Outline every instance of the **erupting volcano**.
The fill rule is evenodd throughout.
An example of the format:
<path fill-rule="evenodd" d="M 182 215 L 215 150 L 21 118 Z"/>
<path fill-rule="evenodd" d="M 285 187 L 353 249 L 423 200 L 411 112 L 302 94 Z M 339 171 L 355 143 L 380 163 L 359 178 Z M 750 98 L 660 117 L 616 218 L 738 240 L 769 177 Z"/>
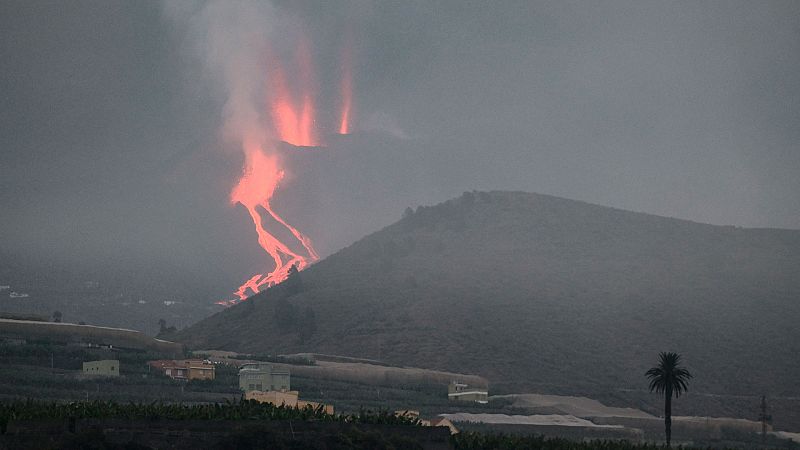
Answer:
<path fill-rule="evenodd" d="M 285 280 L 293 266 L 301 270 L 319 259 L 310 239 L 276 213 L 271 206 L 271 200 L 285 173 L 275 149 L 275 142 L 264 142 L 260 139 L 245 136 L 242 143 L 245 160 L 242 175 L 230 196 L 231 203 L 244 205 L 254 225 L 260 247 L 268 253 L 274 263 L 274 268 L 271 272 L 254 274 L 234 292 L 236 299 L 224 300 L 217 303 L 227 306 L 243 301 L 249 296 Z M 297 146 L 320 146 L 316 124 L 316 95 L 314 71 L 309 41 L 300 38 L 295 55 L 295 65 L 299 74 L 290 83 L 287 78 L 285 67 L 280 60 L 268 52 L 266 107 L 263 115 L 271 119 L 271 125 L 247 134 L 251 136 L 272 135 L 275 139 Z M 343 52 L 339 133 L 346 134 L 350 132 L 350 113 L 352 102 L 352 65 L 351 51 L 347 49 Z M 269 231 L 265 218 L 275 226 L 291 233 L 297 242 L 288 243 L 281 241 L 274 233 Z"/>

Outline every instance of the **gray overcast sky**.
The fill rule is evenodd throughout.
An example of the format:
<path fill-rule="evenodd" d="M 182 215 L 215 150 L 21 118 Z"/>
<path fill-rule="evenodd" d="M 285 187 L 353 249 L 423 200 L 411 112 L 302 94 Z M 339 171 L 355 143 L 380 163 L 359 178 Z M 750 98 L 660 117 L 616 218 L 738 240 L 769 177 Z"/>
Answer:
<path fill-rule="evenodd" d="M 322 117 L 333 116 L 343 39 L 350 32 L 355 60 L 355 135 L 293 159 L 292 177 L 275 197 L 276 207 L 313 239 L 325 255 L 398 218 L 403 207 L 442 201 L 465 190 L 511 189 L 546 193 L 600 204 L 711 223 L 800 229 L 800 1 L 714 1 L 494 2 L 435 1 L 359 2 L 276 1 L 263 18 L 278 51 L 289 48 L 298 28 L 310 36 Z M 195 17 L 209 6 L 203 2 L 33 1 L 0 1 L 0 153 L 0 249 L 65 262 L 112 261 L 125 271 L 179 266 L 190 282 L 222 285 L 225 291 L 266 259 L 258 249 L 245 211 L 229 206 L 227 196 L 241 168 L 241 157 L 221 135 L 226 92 L 203 63 L 203 38 Z M 222 32 L 258 27 L 260 16 L 246 18 L 239 27 L 235 13 Z M 236 4 L 224 2 L 212 6 L 223 9 Z"/>

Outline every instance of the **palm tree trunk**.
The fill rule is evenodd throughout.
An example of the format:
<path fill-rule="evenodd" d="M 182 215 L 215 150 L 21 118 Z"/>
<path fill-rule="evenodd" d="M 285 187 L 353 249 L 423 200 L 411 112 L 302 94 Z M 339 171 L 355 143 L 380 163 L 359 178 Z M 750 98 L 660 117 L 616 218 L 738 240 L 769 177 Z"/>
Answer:
<path fill-rule="evenodd" d="M 666 444 L 668 448 L 670 446 L 671 438 L 671 406 L 672 390 L 669 386 L 665 392 L 665 424 Z"/>

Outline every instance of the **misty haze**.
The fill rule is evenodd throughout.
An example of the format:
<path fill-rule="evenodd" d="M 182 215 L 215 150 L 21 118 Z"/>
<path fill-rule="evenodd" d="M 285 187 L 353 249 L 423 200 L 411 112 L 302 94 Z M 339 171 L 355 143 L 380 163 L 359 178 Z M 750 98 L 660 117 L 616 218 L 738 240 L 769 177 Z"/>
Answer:
<path fill-rule="evenodd" d="M 435 2 L 235 0 L 72 1 L 2 0 L 0 9 L 0 355 L 0 448 L 343 448 L 506 449 L 800 448 L 800 3 L 789 1 L 578 1 Z"/>

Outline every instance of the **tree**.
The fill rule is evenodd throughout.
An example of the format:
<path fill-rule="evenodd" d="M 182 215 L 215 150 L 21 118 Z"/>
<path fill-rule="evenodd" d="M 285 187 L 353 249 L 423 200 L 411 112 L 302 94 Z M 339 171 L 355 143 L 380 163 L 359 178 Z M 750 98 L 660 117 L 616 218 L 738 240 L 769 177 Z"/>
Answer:
<path fill-rule="evenodd" d="M 296 264 L 292 264 L 288 270 L 287 275 L 287 279 L 296 276 L 299 272 L 299 271 Z"/>
<path fill-rule="evenodd" d="M 659 364 L 647 371 L 645 375 L 650 379 L 649 388 L 651 392 L 655 390 L 659 394 L 663 394 L 665 399 L 665 423 L 666 445 L 669 447 L 671 439 L 671 401 L 673 393 L 677 399 L 683 392 L 687 391 L 687 385 L 688 381 L 692 376 L 689 371 L 680 366 L 681 358 L 679 354 L 672 352 L 661 352 L 659 355 Z"/>
<path fill-rule="evenodd" d="M 53 321 L 57 323 L 60 323 L 62 319 L 62 314 L 59 310 L 55 310 L 57 311 L 54 311 L 52 317 L 53 317 Z"/>
<path fill-rule="evenodd" d="M 288 270 L 287 277 L 281 284 L 286 293 L 290 296 L 298 294 L 302 291 L 302 281 L 299 269 L 294 263 Z"/>

